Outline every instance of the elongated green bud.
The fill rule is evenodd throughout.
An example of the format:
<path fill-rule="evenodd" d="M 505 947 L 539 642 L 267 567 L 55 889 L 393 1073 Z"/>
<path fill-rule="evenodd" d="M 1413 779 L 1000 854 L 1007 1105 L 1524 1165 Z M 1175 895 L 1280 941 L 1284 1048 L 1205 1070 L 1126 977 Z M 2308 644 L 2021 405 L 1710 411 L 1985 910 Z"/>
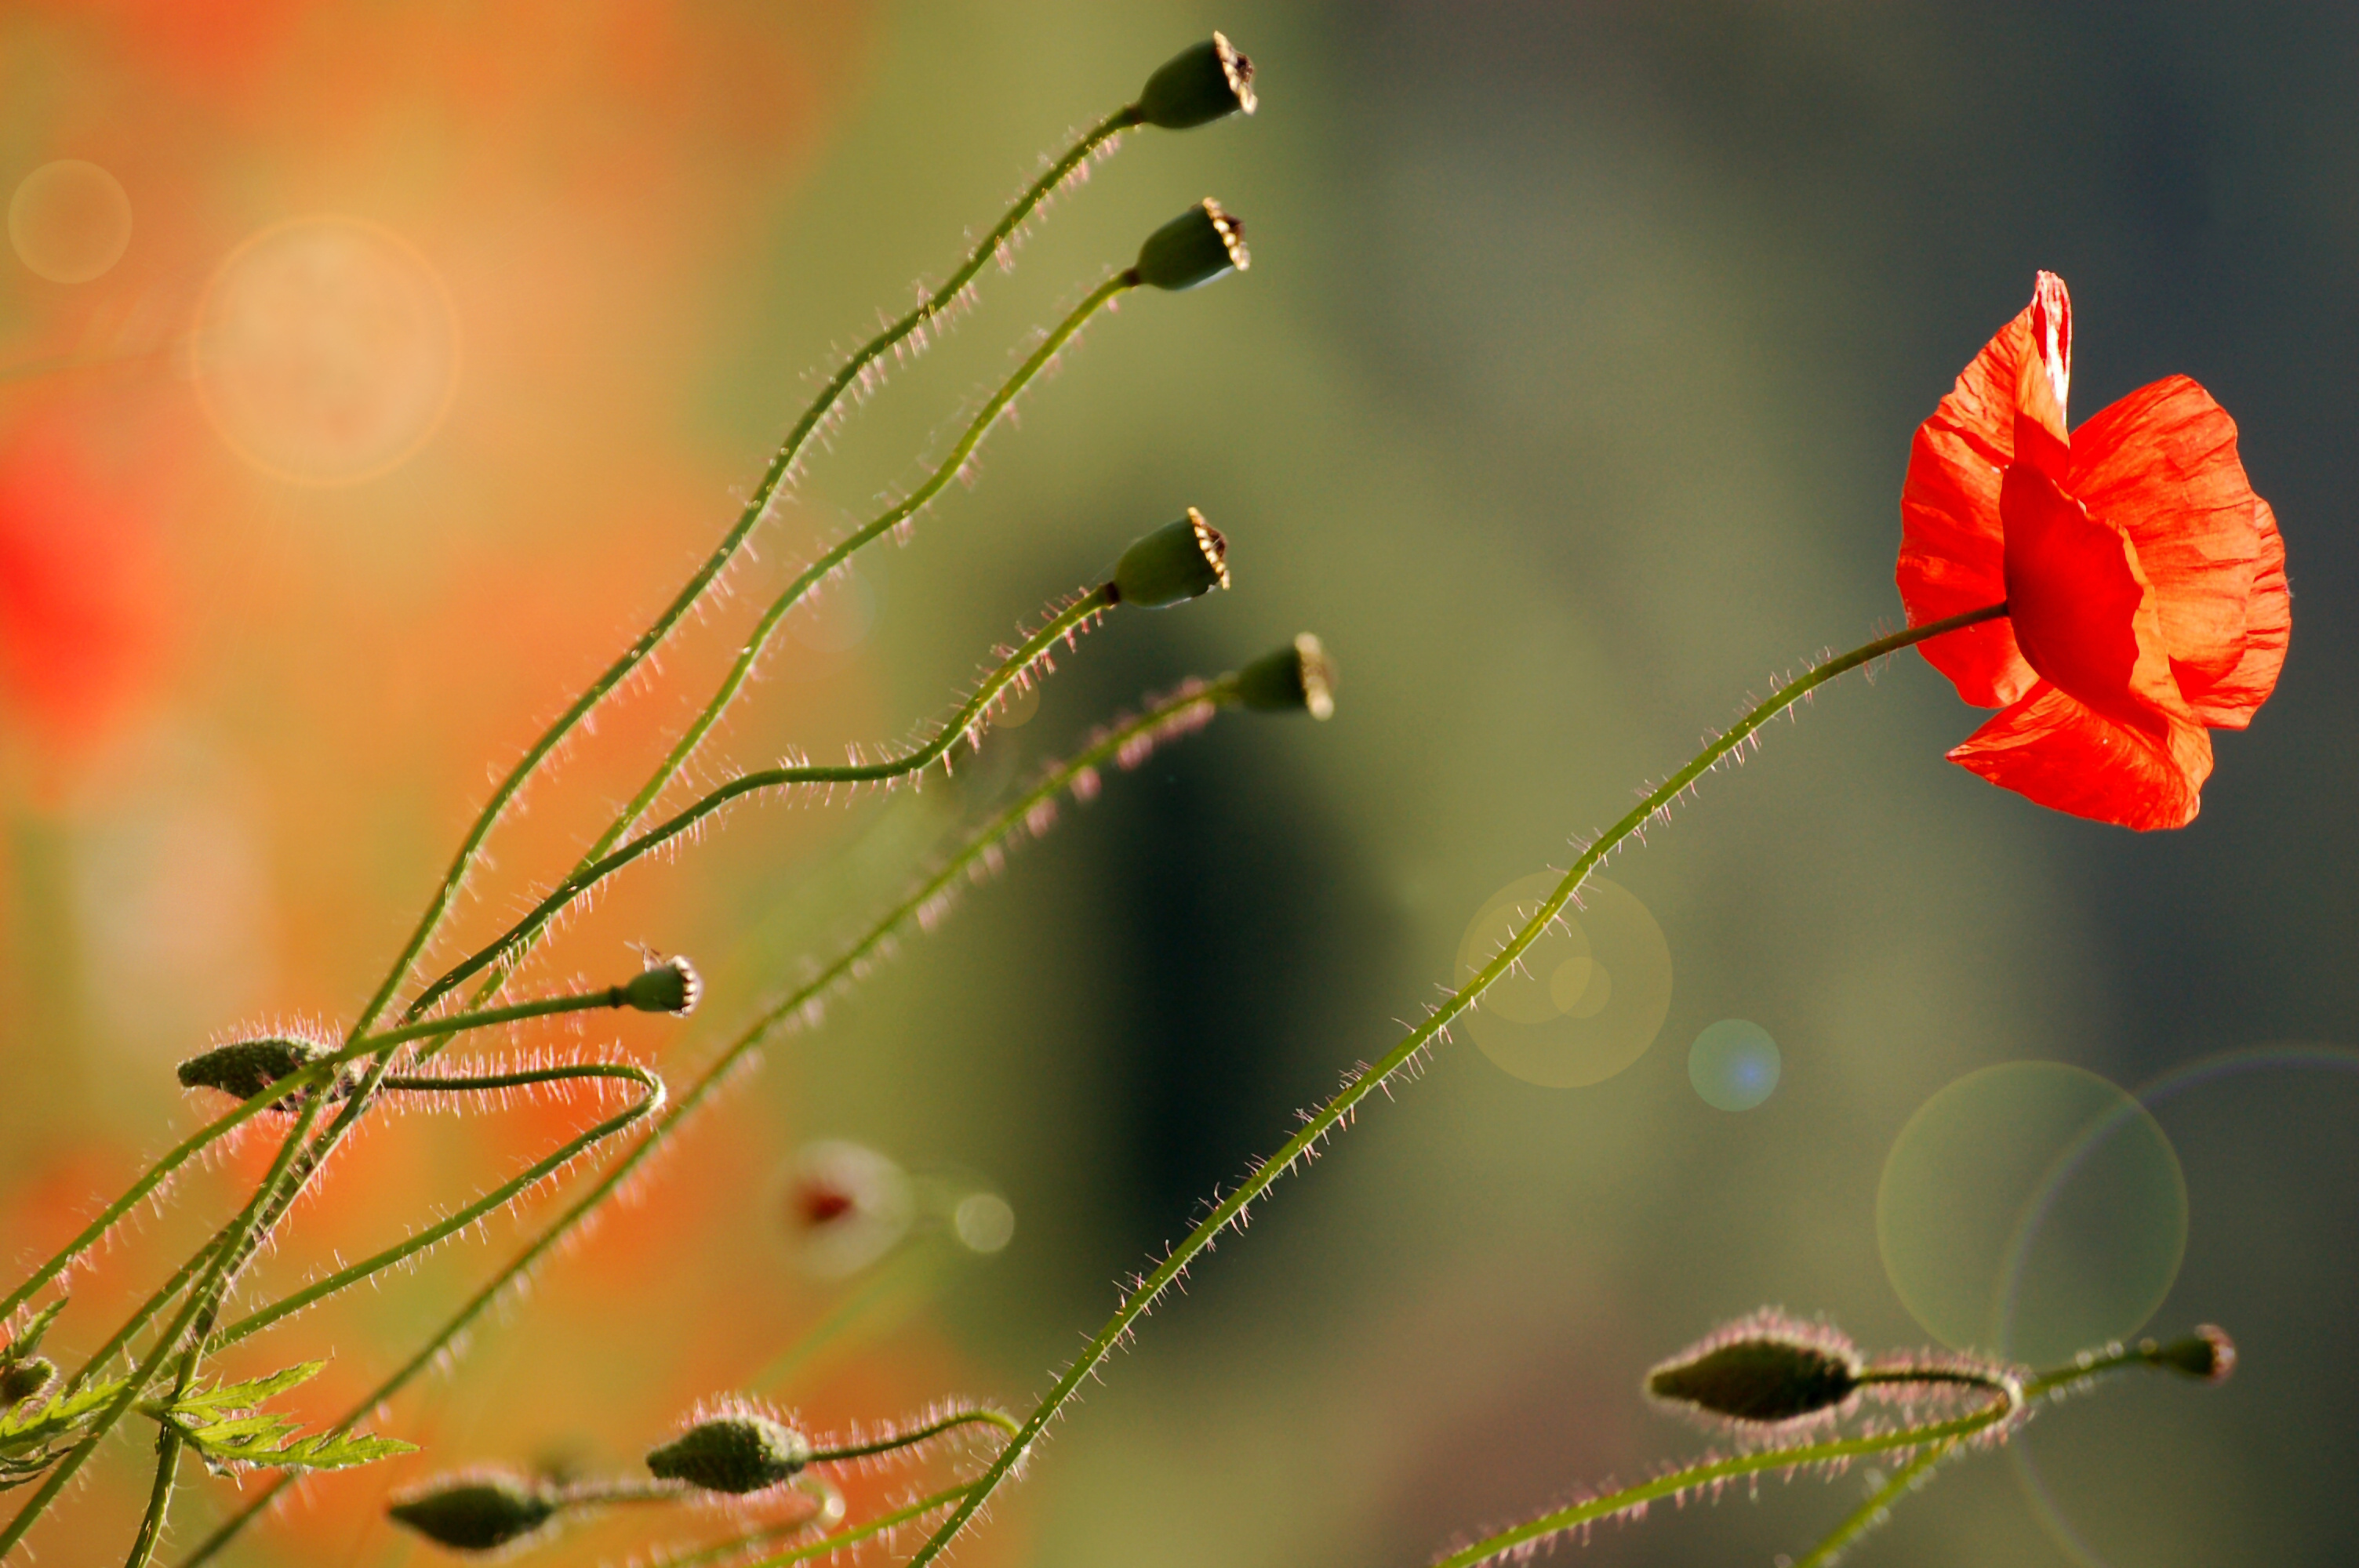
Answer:
<path fill-rule="evenodd" d="M 0 1412 L 38 1394 L 48 1387 L 56 1375 L 56 1365 L 47 1357 L 36 1357 L 29 1359 L 0 1365 Z"/>
<path fill-rule="evenodd" d="M 686 1016 L 692 1012 L 701 997 L 701 978 L 686 958 L 676 957 L 650 964 L 641 974 L 620 988 L 625 1005 L 640 1011 Z"/>
<path fill-rule="evenodd" d="M 1119 602 L 1151 609 L 1169 607 L 1231 585 L 1225 561 L 1225 540 L 1192 506 L 1184 517 L 1138 538 L 1125 551 L 1114 570 L 1112 585 Z"/>
<path fill-rule="evenodd" d="M 1142 91 L 1136 105 L 1142 123 L 1169 129 L 1190 129 L 1239 112 L 1251 115 L 1256 109 L 1256 100 L 1251 86 L 1255 68 L 1249 59 L 1236 51 L 1224 36 L 1216 31 L 1209 40 L 1189 47 L 1155 71 Z"/>
<path fill-rule="evenodd" d="M 659 1478 L 679 1480 L 702 1489 L 741 1495 L 771 1487 L 798 1475 L 810 1461 L 810 1445 L 799 1433 L 771 1418 L 748 1411 L 704 1420 L 647 1456 L 647 1469 Z"/>
<path fill-rule="evenodd" d="M 1333 714 L 1334 667 L 1316 635 L 1306 633 L 1296 637 L 1291 643 L 1245 666 L 1235 676 L 1241 704 L 1249 710 L 1272 712 L 1304 711 L 1323 721 Z"/>
<path fill-rule="evenodd" d="M 302 1070 L 324 1053 L 311 1042 L 289 1038 L 265 1038 L 236 1042 L 215 1048 L 181 1062 L 176 1070 L 179 1082 L 188 1088 L 208 1087 L 223 1091 L 240 1100 L 250 1098 L 278 1080 Z"/>
<path fill-rule="evenodd" d="M 1171 291 L 1189 290 L 1250 265 L 1242 222 L 1226 213 L 1216 201 L 1207 199 L 1151 234 L 1142 246 L 1133 271 L 1138 284 Z"/>
<path fill-rule="evenodd" d="M 544 1529 L 560 1510 L 560 1500 L 552 1489 L 506 1473 L 491 1472 L 469 1477 L 446 1480 L 394 1501 L 387 1509 L 390 1518 L 439 1545 L 459 1552 L 494 1552 L 519 1541 Z"/>
<path fill-rule="evenodd" d="M 1695 1412 L 1739 1425 L 1771 1425 L 1804 1421 L 1839 1411 L 1861 1388 L 1861 1361 L 1848 1339 L 1823 1325 L 1805 1324 L 1777 1313 L 1759 1313 L 1731 1325 L 1649 1371 L 1645 1388 L 1655 1399 L 1688 1406 Z"/>
<path fill-rule="evenodd" d="M 2237 1349 L 2230 1336 L 2217 1326 L 2207 1325 L 2199 1326 L 2190 1336 L 2158 1346 L 2151 1339 L 2140 1346 L 2157 1365 L 2210 1383 L 2222 1383 L 2232 1374 L 2237 1360 Z"/>

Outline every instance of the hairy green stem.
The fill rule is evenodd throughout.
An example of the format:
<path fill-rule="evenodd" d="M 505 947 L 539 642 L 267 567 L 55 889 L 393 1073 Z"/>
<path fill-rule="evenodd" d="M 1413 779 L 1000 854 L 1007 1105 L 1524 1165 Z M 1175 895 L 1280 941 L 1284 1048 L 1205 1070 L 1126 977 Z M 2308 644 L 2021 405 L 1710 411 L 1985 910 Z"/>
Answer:
<path fill-rule="evenodd" d="M 963 705 L 927 741 L 876 762 L 781 767 L 747 773 L 726 782 L 665 821 L 584 863 L 501 935 L 458 964 L 429 988 L 413 1009 L 426 1007 L 474 975 L 516 953 L 560 913 L 624 867 L 689 830 L 735 800 L 758 792 L 798 786 L 881 783 L 916 773 L 944 758 L 961 739 L 974 733 L 991 707 L 1061 641 L 1067 641 L 1114 608 L 1117 600 L 1110 584 L 1094 589 L 1056 612 L 980 684 Z M 415 1032 L 431 1032 L 431 1022 L 412 1027 Z M 627 809 L 618 823 L 634 815 Z"/>
<path fill-rule="evenodd" d="M 1233 677 L 1204 685 L 1191 684 L 1110 730 L 1055 768 L 970 837 L 948 860 L 819 972 L 761 1012 L 658 1117 L 647 1136 L 623 1153 L 560 1216 L 451 1314 L 415 1353 L 351 1409 L 331 1430 L 341 1433 L 408 1384 L 616 1191 L 681 1123 L 717 1091 L 745 1056 L 777 1027 L 814 1004 L 834 987 L 848 981 L 894 937 L 984 861 L 986 855 L 1079 779 L 1174 726 L 1184 725 L 1238 697 Z M 211 1560 L 293 1482 L 283 1475 L 216 1530 L 179 1565 L 188 1568 Z"/>
<path fill-rule="evenodd" d="M 661 644 L 743 548 L 810 441 L 846 395 L 877 362 L 958 299 L 984 266 L 1062 182 L 1102 146 L 1140 122 L 1137 109 L 1128 106 L 1093 127 L 1024 192 L 938 290 L 867 341 L 840 366 L 778 446 L 734 524 L 653 622 L 536 741 L 502 782 L 472 827 L 429 904 L 362 1015 L 356 1033 L 371 1027 L 438 931 L 476 863 L 487 837 L 527 783 L 585 718 Z"/>
<path fill-rule="evenodd" d="M 988 1423 L 1011 1438 L 1021 1430 L 1020 1423 L 1006 1412 L 994 1409 L 983 1408 L 951 1414 L 924 1425 L 869 1442 L 812 1451 L 809 1462 L 814 1464 L 839 1462 L 880 1454 L 908 1447 L 963 1426 Z"/>
<path fill-rule="evenodd" d="M 779 1568 L 831 1554 L 887 1532 L 967 1497 L 968 1487 L 957 1487 L 941 1491 L 816 1541 L 745 1564 L 744 1568 Z"/>
<path fill-rule="evenodd" d="M 1932 1444 L 1911 1459 L 1810 1552 L 1795 1564 L 1795 1568 L 1829 1568 L 1845 1548 L 1887 1518 L 1890 1508 L 1916 1487 L 1956 1447 L 1961 1439 L 1951 1439 Z"/>
<path fill-rule="evenodd" d="M 1821 686 L 1855 668 L 1936 636 L 2006 615 L 2003 602 L 1879 638 L 1818 666 L 1782 687 L 1753 708 L 1586 849 L 1535 913 L 1472 980 L 1452 994 L 1373 1065 L 1363 1067 L 1275 1153 L 1212 1208 L 1205 1217 L 1127 1295 L 1036 1408 L 1022 1432 L 995 1460 L 964 1500 L 919 1550 L 908 1568 L 919 1568 L 939 1557 L 1026 1456 L 1043 1431 L 1190 1263 L 1284 1174 L 1315 1153 L 1351 1117 L 1360 1103 L 1422 1054 L 1451 1022 L 1515 966 L 1607 856 L 1762 727 Z"/>

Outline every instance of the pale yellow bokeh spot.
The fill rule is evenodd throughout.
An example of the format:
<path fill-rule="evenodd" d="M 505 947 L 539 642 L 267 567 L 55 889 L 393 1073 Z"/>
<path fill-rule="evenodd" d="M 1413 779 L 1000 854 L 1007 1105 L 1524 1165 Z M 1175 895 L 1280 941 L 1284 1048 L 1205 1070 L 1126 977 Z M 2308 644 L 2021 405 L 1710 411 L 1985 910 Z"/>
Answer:
<path fill-rule="evenodd" d="M 350 218 L 316 216 L 275 225 L 249 238 L 223 260 L 200 301 L 191 347 L 196 390 L 212 427 L 243 460 L 274 477 L 306 485 L 344 486 L 382 476 L 416 453 L 440 426 L 457 393 L 461 339 L 455 308 L 436 271 L 412 244 L 383 227 Z"/>
<path fill-rule="evenodd" d="M 1547 1087 L 1571 1087 L 1602 1082 L 1633 1065 L 1653 1043 L 1669 1011 L 1672 968 L 1667 942 L 1646 905 L 1621 885 L 1593 876 L 1581 892 L 1585 908 L 1570 905 L 1460 1021 L 1491 1061 L 1515 1076 Z M 1459 949 L 1458 980 L 1462 986 L 1488 964 L 1555 888 L 1560 878 L 1542 873 L 1513 882 L 1489 898 L 1470 924 Z"/>
<path fill-rule="evenodd" d="M 134 219 L 128 197 L 119 181 L 101 166 L 77 158 L 47 163 L 25 178 L 14 191 L 8 215 L 10 239 L 17 256 L 31 272 L 51 282 L 71 284 L 92 281 L 108 272 L 126 251 Z"/>

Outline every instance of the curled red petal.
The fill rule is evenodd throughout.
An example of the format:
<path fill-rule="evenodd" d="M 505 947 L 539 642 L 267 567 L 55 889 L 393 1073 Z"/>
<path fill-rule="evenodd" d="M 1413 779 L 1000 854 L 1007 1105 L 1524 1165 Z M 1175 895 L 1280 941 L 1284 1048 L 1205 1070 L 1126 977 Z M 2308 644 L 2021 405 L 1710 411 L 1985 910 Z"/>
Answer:
<path fill-rule="evenodd" d="M 2093 417 L 2072 437 L 2071 471 L 2065 486 L 2091 513 L 2131 539 L 2146 578 L 2153 584 L 2163 637 L 2182 687 L 2207 687 L 2239 665 L 2246 643 L 2248 611 L 2260 558 L 2259 502 L 2238 459 L 2234 422 L 2196 382 L 2175 375 L 2134 392 Z"/>
<path fill-rule="evenodd" d="M 1916 434 L 1902 497 L 1903 536 L 1896 579 L 1910 625 L 1919 625 L 1996 602 L 2005 596 L 2002 525 L 1999 512 L 2000 474 L 2017 459 L 2017 420 L 2029 385 L 2038 406 L 2034 420 L 2063 440 L 2063 395 L 2070 383 L 2070 301 L 2061 280 L 2041 272 L 2032 303 L 1989 341 Z M 2009 622 L 1997 620 L 1919 645 L 1924 656 L 1953 682 L 1962 698 L 1977 707 L 2002 707 L 2021 697 L 2038 677 L 2021 655 Z"/>
<path fill-rule="evenodd" d="M 1950 760 L 2038 804 L 2075 816 L 2141 830 L 2177 828 L 2193 820 L 2200 808 L 2200 791 L 2212 766 L 2209 734 L 2198 722 L 2172 721 L 2162 735 L 2116 722 L 2043 680 L 2026 697 L 1992 717 L 1969 740 L 1948 753 Z"/>
<path fill-rule="evenodd" d="M 2244 729 L 2273 691 L 2286 656 L 2289 638 L 2290 605 L 2282 538 L 2268 503 L 2256 500 L 2256 518 L 2258 546 L 2251 590 L 2245 605 L 2245 643 L 2235 666 L 2209 683 L 2191 683 L 2184 674 L 2180 677 L 2192 710 L 2201 722 L 2215 728 Z"/>
<path fill-rule="evenodd" d="M 2158 734 L 2173 722 L 2194 721 L 2171 672 L 2151 588 L 2126 537 L 2089 514 L 2031 463 L 2017 463 L 2006 470 L 2001 492 L 2007 600 L 2019 645 L 2034 669 L 2081 702 L 2122 724 Z"/>

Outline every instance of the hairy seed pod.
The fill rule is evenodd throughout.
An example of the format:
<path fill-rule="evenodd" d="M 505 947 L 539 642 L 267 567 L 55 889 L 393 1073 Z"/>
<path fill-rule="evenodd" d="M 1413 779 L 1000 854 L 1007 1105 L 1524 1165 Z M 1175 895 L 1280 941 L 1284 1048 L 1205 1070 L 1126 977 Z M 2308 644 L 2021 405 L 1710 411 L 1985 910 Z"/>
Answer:
<path fill-rule="evenodd" d="M 687 958 L 676 957 L 650 965 L 639 975 L 620 988 L 625 1005 L 639 1011 L 685 1016 L 692 1012 L 701 997 L 701 979 Z"/>
<path fill-rule="evenodd" d="M 1234 113 L 1255 114 L 1257 103 L 1251 86 L 1254 71 L 1251 59 L 1236 51 L 1224 36 L 1215 31 L 1210 39 L 1186 49 L 1153 72 L 1136 104 L 1142 123 L 1168 129 L 1185 129 L 1213 122 Z"/>
<path fill-rule="evenodd" d="M 488 1474 L 442 1482 L 396 1500 L 387 1508 L 390 1518 L 441 1546 L 462 1552 L 493 1552 L 521 1541 L 546 1527 L 560 1510 L 559 1499 L 550 1488 L 506 1473 Z"/>
<path fill-rule="evenodd" d="M 1152 233 L 1141 247 L 1134 270 L 1137 284 L 1176 292 L 1197 287 L 1228 274 L 1249 269 L 1250 256 L 1243 238 L 1243 223 L 1225 212 L 1215 200 L 1207 199 Z"/>
<path fill-rule="evenodd" d="M 747 1411 L 701 1422 L 667 1444 L 648 1454 L 646 1462 L 650 1472 L 660 1478 L 679 1480 L 703 1489 L 732 1494 L 748 1493 L 777 1485 L 799 1474 L 810 1461 L 810 1447 L 804 1436 L 776 1420 Z"/>
<path fill-rule="evenodd" d="M 1230 585 L 1223 535 L 1209 525 L 1200 512 L 1190 506 L 1184 517 L 1140 537 L 1126 549 L 1117 565 L 1111 583 L 1119 602 L 1151 609 L 1167 608 Z"/>
<path fill-rule="evenodd" d="M 234 1042 L 180 1062 L 176 1071 L 182 1087 L 216 1088 L 240 1100 L 250 1098 L 276 1082 L 303 1069 L 323 1054 L 320 1047 L 310 1042 L 289 1038 L 263 1038 Z M 284 1108 L 288 1101 L 282 1099 L 277 1108 Z"/>
<path fill-rule="evenodd" d="M 2190 1336 L 2158 1346 L 2150 1339 L 2142 1347 L 2157 1364 L 2192 1378 L 2217 1385 L 2231 1377 L 2237 1361 L 2237 1348 L 2225 1332 L 2213 1325 L 2200 1325 Z"/>
<path fill-rule="evenodd" d="M 0 1411 L 38 1395 L 48 1387 L 56 1375 L 55 1364 L 46 1357 L 36 1357 L 24 1361 L 0 1364 Z"/>
<path fill-rule="evenodd" d="M 1305 632 L 1289 644 L 1247 665 L 1236 676 L 1240 701 L 1248 710 L 1271 712 L 1305 711 L 1321 721 L 1332 715 L 1335 669 L 1317 636 Z"/>
<path fill-rule="evenodd" d="M 1648 1372 L 1646 1390 L 1658 1400 L 1682 1404 L 1700 1413 L 1746 1425 L 1771 1425 L 1806 1420 L 1839 1411 L 1860 1388 L 1861 1362 L 1848 1341 L 1832 1331 L 1770 1314 L 1760 1314 L 1734 1325 Z"/>

